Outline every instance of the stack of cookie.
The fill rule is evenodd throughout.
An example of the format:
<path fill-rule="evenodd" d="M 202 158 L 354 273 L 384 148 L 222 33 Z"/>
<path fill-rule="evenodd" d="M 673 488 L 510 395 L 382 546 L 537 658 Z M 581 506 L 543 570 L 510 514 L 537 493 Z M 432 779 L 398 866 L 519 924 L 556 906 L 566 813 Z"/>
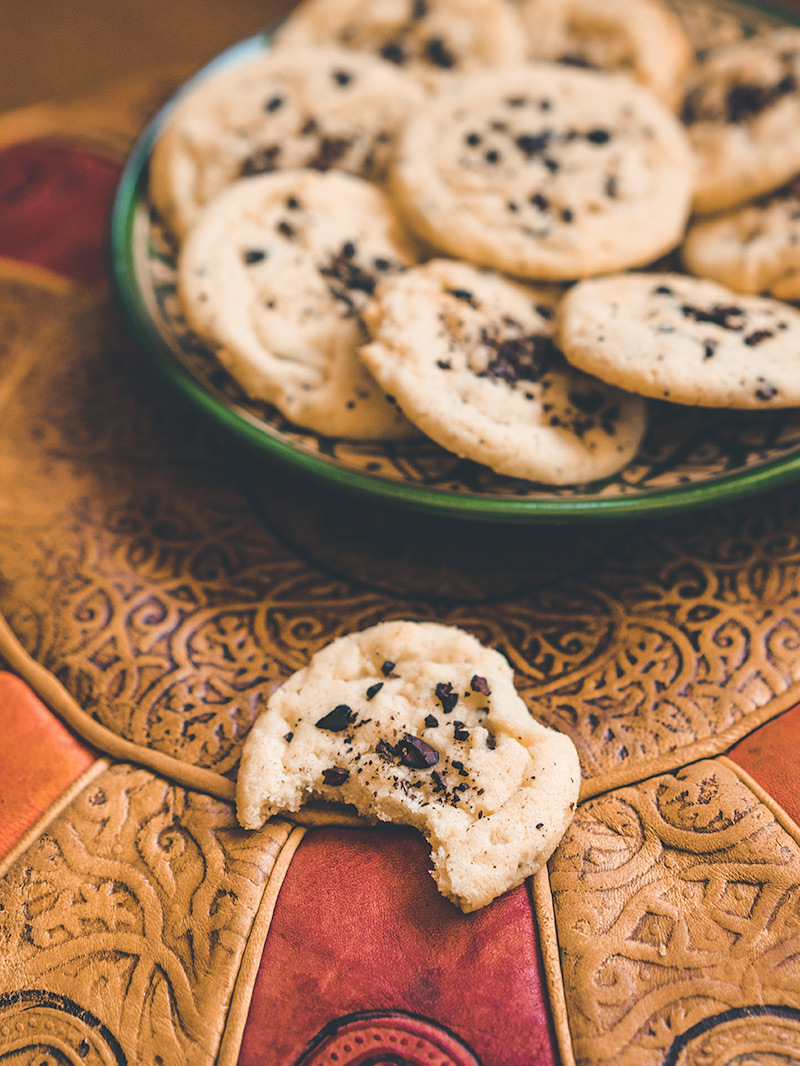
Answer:
<path fill-rule="evenodd" d="M 800 382 L 792 366 L 800 313 L 782 301 L 800 298 L 800 143 L 800 30 L 782 29 L 712 50 L 697 64 L 680 19 L 656 0 L 306 0 L 280 30 L 273 51 L 210 77 L 179 100 L 153 153 L 152 202 L 180 246 L 179 289 L 187 321 L 251 398 L 272 404 L 293 423 L 322 435 L 364 440 L 401 439 L 423 433 L 448 450 L 511 476 L 548 484 L 581 484 L 609 477 L 635 457 L 646 431 L 646 396 L 686 404 L 758 409 L 800 404 Z M 684 243 L 688 274 L 653 274 L 647 268 Z"/>

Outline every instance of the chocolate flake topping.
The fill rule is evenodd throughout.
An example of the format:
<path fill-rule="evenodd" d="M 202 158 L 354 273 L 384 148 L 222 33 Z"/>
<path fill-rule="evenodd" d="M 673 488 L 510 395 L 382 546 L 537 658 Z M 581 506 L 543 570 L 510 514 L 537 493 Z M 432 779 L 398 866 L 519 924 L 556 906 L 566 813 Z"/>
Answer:
<path fill-rule="evenodd" d="M 543 151 L 548 145 L 551 139 L 552 135 L 551 131 L 546 130 L 540 134 L 523 134 L 516 138 L 516 145 L 527 158 L 532 158 Z"/>
<path fill-rule="evenodd" d="M 412 19 L 417 21 L 422 19 L 428 14 L 428 5 L 427 0 L 414 0 L 412 11 Z"/>
<path fill-rule="evenodd" d="M 336 84 L 342 87 L 347 86 L 352 80 L 352 74 L 343 70 L 338 70 L 333 72 L 332 73 L 332 77 Z"/>
<path fill-rule="evenodd" d="M 381 667 L 381 673 L 386 677 L 394 676 L 392 673 L 396 665 L 394 661 L 385 660 Z"/>
<path fill-rule="evenodd" d="M 397 65 L 402 65 L 407 61 L 407 56 L 401 43 L 396 41 L 391 41 L 384 44 L 379 51 L 382 58 Z"/>
<path fill-rule="evenodd" d="M 472 691 L 479 693 L 487 697 L 491 695 L 491 691 L 486 678 L 478 675 L 474 675 L 471 680 L 470 685 Z"/>
<path fill-rule="evenodd" d="M 425 724 L 427 728 L 433 728 L 438 727 L 439 723 L 437 718 L 434 715 L 430 714 L 425 717 Z"/>
<path fill-rule="evenodd" d="M 449 289 L 445 292 L 459 300 L 466 302 L 473 307 L 477 307 L 473 293 L 468 290 L 462 289 Z"/>
<path fill-rule="evenodd" d="M 266 259 L 267 257 L 267 252 L 259 249 L 248 249 L 243 254 L 243 259 L 246 265 L 253 265 Z"/>
<path fill-rule="evenodd" d="M 424 54 L 427 60 L 433 64 L 443 69 L 452 69 L 456 64 L 456 59 L 452 52 L 448 49 L 443 39 L 439 37 L 429 38 L 424 47 Z"/>
<path fill-rule="evenodd" d="M 395 758 L 398 753 L 393 746 L 381 738 L 376 746 L 376 752 L 385 762 L 393 763 Z"/>
<path fill-rule="evenodd" d="M 744 317 L 744 310 L 734 305 L 728 306 L 716 305 L 709 310 L 698 308 L 691 305 L 682 305 L 681 311 L 685 317 L 689 318 L 699 323 L 710 323 L 732 331 L 739 331 L 744 328 L 742 323 L 734 320 Z"/>
<path fill-rule="evenodd" d="M 597 145 L 607 144 L 611 140 L 611 136 L 610 132 L 604 129 L 599 128 L 589 131 L 586 135 L 586 139 L 591 143 Z"/>
<path fill-rule="evenodd" d="M 774 333 L 769 330 L 760 330 L 755 332 L 744 338 L 744 344 L 750 347 L 755 347 L 764 341 L 773 337 Z"/>
<path fill-rule="evenodd" d="M 769 385 L 764 385 L 756 391 L 755 395 L 759 400 L 768 401 L 772 399 L 777 395 L 778 391 L 776 387 Z"/>
<path fill-rule="evenodd" d="M 464 723 L 460 722 L 454 722 L 454 739 L 461 741 L 469 739 L 469 731 L 464 727 Z"/>
<path fill-rule="evenodd" d="M 493 733 L 487 731 L 486 744 L 487 748 L 491 750 L 495 750 L 497 746 L 496 738 Z"/>
<path fill-rule="evenodd" d="M 239 172 L 241 177 L 247 177 L 269 172 L 275 169 L 277 159 L 281 151 L 281 145 L 272 145 L 258 151 L 243 161 Z"/>
<path fill-rule="evenodd" d="M 436 765 L 439 760 L 439 753 L 422 740 L 407 733 L 397 745 L 395 749 L 402 753 L 401 764 L 417 769 L 425 769 Z"/>
<path fill-rule="evenodd" d="M 347 705 L 341 704 L 336 707 L 330 712 L 315 723 L 316 728 L 337 733 L 346 730 L 356 717 L 355 712 Z"/>
<path fill-rule="evenodd" d="M 334 786 L 341 786 L 346 782 L 350 775 L 347 769 L 336 767 L 331 767 L 323 770 L 323 779 L 325 785 Z"/>
<path fill-rule="evenodd" d="M 345 138 L 322 137 L 316 155 L 306 163 L 309 168 L 325 171 L 339 163 L 351 146 L 351 141 Z"/>
<path fill-rule="evenodd" d="M 458 701 L 458 693 L 453 691 L 452 683 L 448 682 L 443 682 L 436 685 L 435 693 L 442 705 L 444 713 L 451 713 L 455 707 Z"/>
<path fill-rule="evenodd" d="M 368 701 L 372 700 L 382 688 L 384 683 L 382 682 L 378 682 L 367 689 L 366 693 L 366 697 Z"/>
<path fill-rule="evenodd" d="M 265 102 L 264 109 L 269 113 L 273 113 L 282 107 L 284 103 L 284 98 L 280 96 L 274 96 Z"/>
<path fill-rule="evenodd" d="M 514 383 L 519 380 L 539 382 L 547 371 L 551 369 L 554 363 L 561 360 L 561 354 L 551 338 L 541 334 L 534 334 L 493 343 L 487 335 L 485 339 L 487 344 L 495 348 L 496 356 L 489 363 L 485 371 L 480 376 L 498 378 L 509 383 Z"/>
<path fill-rule="evenodd" d="M 293 731 L 292 733 L 291 731 L 286 733 L 283 737 L 283 738 L 288 744 L 293 738 Z"/>

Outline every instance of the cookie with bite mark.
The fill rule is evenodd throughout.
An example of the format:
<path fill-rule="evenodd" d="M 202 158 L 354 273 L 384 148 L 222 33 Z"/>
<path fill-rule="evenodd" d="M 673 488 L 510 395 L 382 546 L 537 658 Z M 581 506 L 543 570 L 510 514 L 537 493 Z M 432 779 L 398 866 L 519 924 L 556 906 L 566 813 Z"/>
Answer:
<path fill-rule="evenodd" d="M 339 639 L 315 654 L 307 667 L 294 674 L 275 692 L 245 741 L 237 784 L 237 815 L 244 828 L 257 828 L 273 814 L 297 811 L 310 796 L 352 805 L 369 818 L 417 827 L 430 842 L 434 878 L 441 892 L 464 911 L 476 910 L 530 876 L 546 862 L 574 815 L 581 773 L 575 746 L 569 738 L 536 722 L 516 692 L 509 662 L 464 631 L 433 623 L 393 621 Z"/>

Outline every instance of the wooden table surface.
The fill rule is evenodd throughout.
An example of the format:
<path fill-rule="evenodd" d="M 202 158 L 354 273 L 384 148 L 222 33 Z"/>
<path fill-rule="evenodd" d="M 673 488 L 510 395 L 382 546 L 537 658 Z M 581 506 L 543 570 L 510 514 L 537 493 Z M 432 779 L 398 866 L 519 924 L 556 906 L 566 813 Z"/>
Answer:
<path fill-rule="evenodd" d="M 138 0 L 134 3 L 111 0 L 38 0 L 34 3 L 0 0 L 3 77 L 0 81 L 0 111 L 43 101 L 66 100 L 101 89 L 113 80 L 172 63 L 199 66 L 229 44 L 259 31 L 290 5 L 290 0 Z"/>

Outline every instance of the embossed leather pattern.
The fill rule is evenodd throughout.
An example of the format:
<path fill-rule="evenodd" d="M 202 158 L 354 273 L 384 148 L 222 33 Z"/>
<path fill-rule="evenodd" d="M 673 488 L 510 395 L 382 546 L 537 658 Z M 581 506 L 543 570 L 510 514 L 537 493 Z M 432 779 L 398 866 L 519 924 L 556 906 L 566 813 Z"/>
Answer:
<path fill-rule="evenodd" d="M 236 449 L 185 409 L 134 350 L 103 286 L 89 291 L 109 197 L 111 166 L 164 87 L 0 121 L 0 655 L 62 721 L 59 724 L 17 679 L 0 680 L 0 713 L 21 745 L 0 755 L 0 1061 L 225 1066 L 800 1063 L 799 849 L 796 745 L 800 694 L 800 493 L 786 490 L 750 504 L 638 526 L 566 531 L 470 527 L 370 506 L 347 506 Z M 230 801 L 241 744 L 255 715 L 278 683 L 339 634 L 396 616 L 462 625 L 506 654 L 536 715 L 574 737 L 584 768 L 583 804 L 531 898 L 524 887 L 475 915 L 460 915 L 435 894 L 426 871 L 427 851 L 414 835 L 381 829 L 296 829 L 280 819 L 252 835 L 237 829 Z M 71 207 L 70 225 L 48 244 L 46 225 Z"/>

